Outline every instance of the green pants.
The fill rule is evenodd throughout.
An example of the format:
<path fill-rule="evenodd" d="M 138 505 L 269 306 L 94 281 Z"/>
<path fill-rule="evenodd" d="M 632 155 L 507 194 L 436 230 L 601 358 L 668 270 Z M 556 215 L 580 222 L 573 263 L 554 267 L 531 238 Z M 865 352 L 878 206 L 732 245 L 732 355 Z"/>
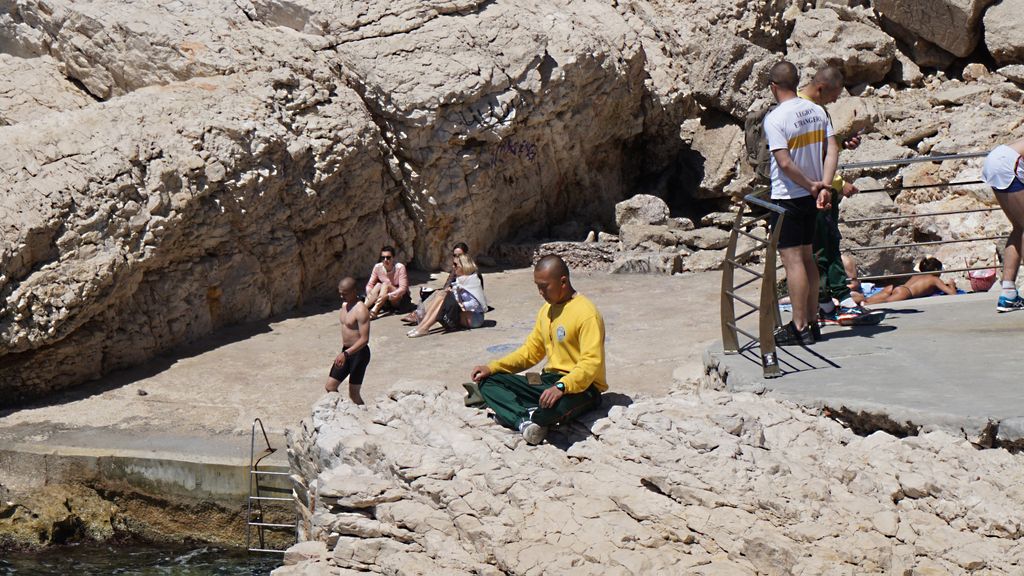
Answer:
<path fill-rule="evenodd" d="M 553 372 L 541 374 L 542 385 L 533 386 L 529 384 L 525 376 L 513 374 L 494 374 L 480 383 L 479 389 L 488 407 L 494 411 L 499 422 L 506 427 L 517 429 L 520 422 L 529 419 L 542 426 L 552 426 L 577 417 L 581 414 L 599 406 L 601 402 L 601 392 L 593 385 L 580 393 L 563 395 L 552 408 L 539 408 L 540 395 L 558 382 L 563 374 Z"/>
<path fill-rule="evenodd" d="M 828 302 L 835 298 L 841 301 L 849 297 L 851 292 L 848 286 L 849 280 L 842 262 L 840 247 L 841 238 L 838 228 L 839 201 L 842 197 L 833 191 L 832 210 L 818 212 L 812 246 L 820 278 L 819 302 Z"/>

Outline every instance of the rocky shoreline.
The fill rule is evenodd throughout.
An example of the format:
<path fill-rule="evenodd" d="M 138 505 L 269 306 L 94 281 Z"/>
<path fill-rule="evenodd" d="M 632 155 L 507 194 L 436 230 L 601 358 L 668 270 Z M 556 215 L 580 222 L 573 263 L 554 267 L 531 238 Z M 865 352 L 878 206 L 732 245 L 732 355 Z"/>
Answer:
<path fill-rule="evenodd" d="M 274 575 L 382 573 L 509 574 L 620 574 L 687 573 L 693 574 L 1014 573 L 1024 567 L 1023 491 L 1016 479 L 1024 469 L 1022 457 L 1002 450 L 978 450 L 967 441 L 939 431 L 900 439 L 880 431 L 860 437 L 833 420 L 794 405 L 747 393 L 731 394 L 714 390 L 712 378 L 701 385 L 681 381 L 667 398 L 646 398 L 609 394 L 602 409 L 574 427 L 551 434 L 549 444 L 530 448 L 521 437 L 494 424 L 479 410 L 464 407 L 455 393 L 410 388 L 393 390 L 388 399 L 361 409 L 330 393 L 314 406 L 313 416 L 289 434 L 289 449 L 301 518 L 300 540 Z"/>

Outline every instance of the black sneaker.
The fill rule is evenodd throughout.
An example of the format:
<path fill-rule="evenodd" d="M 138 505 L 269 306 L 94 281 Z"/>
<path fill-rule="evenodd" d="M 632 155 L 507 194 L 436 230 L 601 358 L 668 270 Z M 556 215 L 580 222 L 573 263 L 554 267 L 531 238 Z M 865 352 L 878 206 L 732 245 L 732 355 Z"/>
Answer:
<path fill-rule="evenodd" d="M 813 344 L 815 342 L 814 335 L 810 326 L 801 331 L 797 331 L 794 324 L 791 322 L 775 330 L 774 337 L 777 346 L 788 346 L 799 345 L 804 346 Z"/>
<path fill-rule="evenodd" d="M 817 322 L 811 322 L 809 325 L 810 331 L 813 337 L 812 343 L 823 340 L 820 324 Z"/>

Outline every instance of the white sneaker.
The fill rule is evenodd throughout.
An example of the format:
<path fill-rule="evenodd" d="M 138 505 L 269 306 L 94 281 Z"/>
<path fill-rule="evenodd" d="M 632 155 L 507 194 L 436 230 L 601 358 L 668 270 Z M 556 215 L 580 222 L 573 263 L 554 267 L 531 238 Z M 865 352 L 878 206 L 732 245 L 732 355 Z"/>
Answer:
<path fill-rule="evenodd" d="M 519 430 L 526 442 L 531 445 L 538 445 L 543 441 L 549 429 L 530 420 L 525 420 L 519 425 Z"/>

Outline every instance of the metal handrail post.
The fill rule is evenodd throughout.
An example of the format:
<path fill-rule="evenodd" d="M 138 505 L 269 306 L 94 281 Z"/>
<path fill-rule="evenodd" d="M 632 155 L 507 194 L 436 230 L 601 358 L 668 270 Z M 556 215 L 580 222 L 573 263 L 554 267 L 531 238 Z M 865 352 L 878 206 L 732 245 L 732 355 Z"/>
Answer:
<path fill-rule="evenodd" d="M 781 320 L 776 289 L 776 257 L 779 236 L 785 213 L 784 210 L 778 217 L 776 224 L 771 231 L 765 257 L 764 274 L 762 280 L 759 322 L 759 346 L 764 378 L 775 378 L 783 375 L 778 360 L 774 336 L 775 329 L 781 325 Z"/>
<path fill-rule="evenodd" d="M 739 350 L 738 334 L 736 328 L 735 304 L 730 294 L 734 288 L 735 268 L 734 264 L 740 229 L 743 220 L 745 205 L 741 203 L 740 208 L 736 215 L 730 236 L 723 268 L 721 296 L 721 323 L 723 347 L 726 354 L 737 354 Z"/>

